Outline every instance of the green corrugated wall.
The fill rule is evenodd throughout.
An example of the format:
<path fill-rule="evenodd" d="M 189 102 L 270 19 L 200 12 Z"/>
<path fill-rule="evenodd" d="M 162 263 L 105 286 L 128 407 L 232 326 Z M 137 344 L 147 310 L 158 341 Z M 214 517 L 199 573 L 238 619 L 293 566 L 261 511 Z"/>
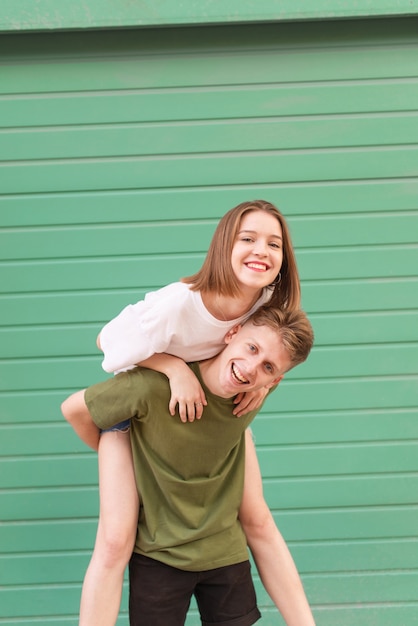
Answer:
<path fill-rule="evenodd" d="M 35 624 L 76 625 L 81 582 L 93 544 L 98 503 L 96 457 L 77 440 L 60 416 L 59 404 L 69 393 L 105 377 L 95 345 L 97 331 L 128 302 L 199 267 L 218 219 L 231 207 L 244 200 L 263 197 L 276 203 L 289 219 L 302 280 L 303 302 L 316 331 L 316 346 L 308 362 L 288 375 L 253 426 L 268 500 L 299 568 L 319 626 L 418 625 L 418 342 L 418 19 L 403 19 L 103 32 L 3 35 L 0 41 L 0 357 L 0 552 L 0 623 L 27 626 Z M 257 581 L 263 626 L 279 623 L 269 600 Z M 119 624 L 127 625 L 126 594 Z M 188 625 L 200 623 L 193 610 Z"/>

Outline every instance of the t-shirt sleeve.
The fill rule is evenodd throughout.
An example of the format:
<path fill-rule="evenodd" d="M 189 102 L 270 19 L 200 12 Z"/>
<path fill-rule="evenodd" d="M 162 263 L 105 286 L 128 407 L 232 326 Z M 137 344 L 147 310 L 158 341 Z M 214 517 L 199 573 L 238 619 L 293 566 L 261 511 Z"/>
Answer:
<path fill-rule="evenodd" d="M 176 328 L 177 321 L 181 316 L 183 300 L 173 284 L 160 290 L 147 294 L 144 300 L 124 308 L 119 315 L 105 325 L 100 334 L 100 343 L 104 356 L 102 364 L 103 369 L 108 372 L 113 372 L 124 369 L 141 362 L 154 354 L 166 352 Z"/>
<path fill-rule="evenodd" d="M 131 371 L 119 374 L 107 380 L 94 385 L 86 389 L 84 398 L 92 418 L 96 425 L 102 429 L 107 429 L 125 420 L 137 417 L 144 413 L 146 400 L 141 393 L 141 374 Z M 133 386 L 135 384 L 135 392 L 132 392 Z"/>

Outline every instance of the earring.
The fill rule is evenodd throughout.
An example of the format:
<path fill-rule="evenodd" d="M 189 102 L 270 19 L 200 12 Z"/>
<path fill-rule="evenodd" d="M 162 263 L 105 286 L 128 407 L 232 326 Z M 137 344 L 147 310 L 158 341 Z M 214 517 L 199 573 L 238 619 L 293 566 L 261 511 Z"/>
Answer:
<path fill-rule="evenodd" d="M 280 284 L 281 278 L 281 272 L 279 272 L 279 273 L 275 280 L 271 283 L 270 283 L 269 287 L 275 287 Z"/>

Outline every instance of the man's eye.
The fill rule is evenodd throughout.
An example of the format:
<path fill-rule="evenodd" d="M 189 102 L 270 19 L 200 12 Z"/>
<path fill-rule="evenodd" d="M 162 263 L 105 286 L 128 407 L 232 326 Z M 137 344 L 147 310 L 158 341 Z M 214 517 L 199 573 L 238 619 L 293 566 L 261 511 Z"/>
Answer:
<path fill-rule="evenodd" d="M 273 371 L 273 368 L 271 364 L 267 363 L 265 365 L 266 370 L 270 373 L 274 372 Z"/>
<path fill-rule="evenodd" d="M 249 348 L 251 352 L 255 352 L 256 351 L 256 347 L 254 345 L 250 344 L 249 343 Z"/>

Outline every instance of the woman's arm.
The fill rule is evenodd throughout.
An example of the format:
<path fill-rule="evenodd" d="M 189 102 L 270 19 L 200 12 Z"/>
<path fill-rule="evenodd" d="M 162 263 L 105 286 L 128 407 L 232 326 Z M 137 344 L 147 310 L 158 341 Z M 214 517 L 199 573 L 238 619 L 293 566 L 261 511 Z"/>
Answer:
<path fill-rule="evenodd" d="M 159 353 L 135 364 L 165 374 L 169 380 L 171 392 L 171 396 L 169 404 L 169 410 L 171 415 L 175 415 L 177 403 L 180 418 L 183 422 L 192 421 L 202 418 L 203 408 L 207 404 L 204 392 L 196 376 L 183 360 L 177 357 L 164 353 Z M 100 332 L 96 341 L 97 347 L 101 350 Z"/>
<path fill-rule="evenodd" d="M 65 418 L 71 425 L 81 440 L 94 450 L 98 450 L 100 435 L 100 430 L 93 421 L 84 400 L 84 394 L 85 390 L 81 390 L 68 397 L 61 405 L 61 410 Z"/>
<path fill-rule="evenodd" d="M 169 409 L 171 416 L 175 415 L 177 403 L 181 421 L 186 422 L 201 418 L 203 411 L 203 406 L 207 405 L 205 394 L 196 376 L 184 361 L 180 358 L 164 353 L 155 354 L 144 360 L 136 364 L 136 365 L 157 371 L 166 375 L 169 380 L 171 392 L 171 396 L 169 404 Z M 99 334 L 96 341 L 98 349 L 101 349 L 100 334 Z"/>
<path fill-rule="evenodd" d="M 203 408 L 207 403 L 205 394 L 196 376 L 187 364 L 180 358 L 164 353 L 159 353 L 152 356 L 138 364 L 136 364 L 165 374 L 169 380 L 171 392 L 171 396 L 169 404 L 169 410 L 171 415 L 175 415 L 177 403 L 179 412 L 180 419 L 184 422 L 202 418 Z"/>
<path fill-rule="evenodd" d="M 315 626 L 315 622 L 304 591 L 301 580 L 290 552 L 274 521 L 273 517 L 264 499 L 261 475 L 251 431 L 247 430 L 246 435 L 246 452 L 244 490 L 239 514 L 240 520 L 261 579 L 266 590 L 285 620 L 287 626 Z"/>
<path fill-rule="evenodd" d="M 261 408 L 262 405 L 266 397 L 270 390 L 269 388 L 264 387 L 256 391 L 250 392 L 243 392 L 238 394 L 234 399 L 235 409 L 234 407 L 233 413 L 236 417 L 240 417 L 253 410 Z"/>

